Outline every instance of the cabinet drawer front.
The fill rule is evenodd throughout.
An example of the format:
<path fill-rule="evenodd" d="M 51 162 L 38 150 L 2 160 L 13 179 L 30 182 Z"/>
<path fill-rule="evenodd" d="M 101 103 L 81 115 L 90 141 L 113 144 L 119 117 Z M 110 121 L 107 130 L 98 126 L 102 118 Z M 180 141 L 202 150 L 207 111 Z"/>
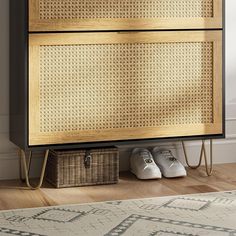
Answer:
<path fill-rule="evenodd" d="M 76 143 L 106 141 L 188 136 L 199 135 L 222 134 L 222 36 L 220 31 L 185 31 L 183 32 L 92 33 L 44 34 L 36 34 L 30 35 L 29 62 L 29 145 Z"/>
<path fill-rule="evenodd" d="M 176 1 L 170 0 L 123 0 L 121 1 L 115 0 L 34 0 L 29 0 L 29 31 L 66 31 L 89 30 L 105 30 L 158 29 L 213 28 L 222 28 L 222 0 L 180 0 Z"/>

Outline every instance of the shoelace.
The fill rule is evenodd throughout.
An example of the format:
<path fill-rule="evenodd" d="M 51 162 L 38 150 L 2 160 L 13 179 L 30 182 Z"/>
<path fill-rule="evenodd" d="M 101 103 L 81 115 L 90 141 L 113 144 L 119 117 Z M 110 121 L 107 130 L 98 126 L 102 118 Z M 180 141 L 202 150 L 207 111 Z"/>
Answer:
<path fill-rule="evenodd" d="M 170 166 L 170 169 L 172 167 L 177 160 L 174 156 L 173 156 L 171 151 L 162 151 L 161 154 L 163 154 L 165 158 L 172 162 Z"/>
<path fill-rule="evenodd" d="M 142 152 L 139 154 L 141 157 L 145 156 L 144 159 L 145 163 L 146 163 L 146 167 L 145 167 L 146 169 L 148 165 L 147 164 L 150 164 L 154 162 L 152 160 L 149 153 L 147 152 Z"/>

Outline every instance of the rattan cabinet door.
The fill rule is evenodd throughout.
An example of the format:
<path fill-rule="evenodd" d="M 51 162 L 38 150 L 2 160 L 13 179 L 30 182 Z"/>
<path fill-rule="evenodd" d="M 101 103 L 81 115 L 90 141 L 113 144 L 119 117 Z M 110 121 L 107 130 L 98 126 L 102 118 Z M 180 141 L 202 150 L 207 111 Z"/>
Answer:
<path fill-rule="evenodd" d="M 40 145 L 125 140 L 217 134 L 222 134 L 222 31 L 194 31 L 164 32 L 105 33 L 32 34 L 29 38 L 29 145 Z"/>
<path fill-rule="evenodd" d="M 198 28 L 222 28 L 222 0 L 121 0 L 62 0 L 29 0 L 29 31 L 66 31 L 89 30 L 105 30 L 160 29 L 182 29 L 187 28 L 191 29 Z"/>

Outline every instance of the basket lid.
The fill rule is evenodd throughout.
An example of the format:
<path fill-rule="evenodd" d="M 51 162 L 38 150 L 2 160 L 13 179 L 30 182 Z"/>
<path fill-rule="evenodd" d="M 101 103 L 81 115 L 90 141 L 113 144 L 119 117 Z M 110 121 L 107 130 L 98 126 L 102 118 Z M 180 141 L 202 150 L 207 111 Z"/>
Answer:
<path fill-rule="evenodd" d="M 89 153 L 93 154 L 98 154 L 111 153 L 118 152 L 118 148 L 114 147 L 110 147 L 108 148 L 100 148 L 84 149 L 62 149 L 50 150 L 50 152 L 56 155 L 74 155 L 72 154 L 79 155 L 84 155 L 89 152 Z"/>

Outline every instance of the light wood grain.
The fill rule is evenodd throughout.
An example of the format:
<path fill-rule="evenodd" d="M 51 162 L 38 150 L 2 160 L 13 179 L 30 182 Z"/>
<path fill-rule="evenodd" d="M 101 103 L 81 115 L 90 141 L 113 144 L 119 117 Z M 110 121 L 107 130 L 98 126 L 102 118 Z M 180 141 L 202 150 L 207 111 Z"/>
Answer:
<path fill-rule="evenodd" d="M 218 134 L 222 134 L 222 45 L 222 32 L 218 31 L 198 31 L 190 31 L 186 32 L 144 32 L 128 33 L 81 33 L 59 34 L 34 34 L 29 36 L 29 64 L 30 62 L 29 73 L 30 77 L 29 82 L 29 140 L 29 145 L 57 144 L 64 143 L 92 142 L 99 141 L 122 140 L 151 138 L 172 137 L 197 135 Z M 180 42 L 212 42 L 214 45 L 213 72 L 213 119 L 212 123 L 189 124 L 173 125 L 164 125 L 155 127 L 115 128 L 111 128 L 91 130 L 86 126 L 87 130 L 66 131 L 40 132 L 40 95 L 39 80 L 40 82 L 39 69 L 40 65 L 39 50 L 39 46 L 74 45 L 117 44 L 129 43 L 178 43 Z M 104 109 L 101 106 L 100 113 Z"/>
<path fill-rule="evenodd" d="M 178 10 L 182 13 L 179 17 L 177 16 L 173 17 L 164 17 L 166 13 L 161 13 L 162 17 L 153 18 L 151 12 L 149 19 L 145 13 L 145 17 L 135 18 L 118 18 L 111 17 L 109 12 L 109 18 L 90 18 L 88 17 L 85 19 L 75 17 L 75 16 L 70 19 L 71 15 L 69 14 L 72 12 L 68 12 L 68 18 L 59 18 L 66 13 L 62 12 L 58 18 L 53 15 L 55 13 L 56 9 L 51 13 L 47 11 L 45 18 L 43 14 L 40 18 L 40 0 L 29 0 L 29 31 L 70 31 L 87 30 L 85 31 L 94 30 L 128 30 L 137 29 L 135 30 L 144 29 L 193 29 L 200 28 L 198 29 L 209 28 L 222 28 L 222 0 L 213 0 L 213 12 L 212 16 L 204 17 L 191 17 L 188 15 L 183 15 L 182 10 L 183 9 L 176 9 L 176 14 L 178 14 Z M 193 12 L 193 6 L 189 5 L 184 7 L 189 7 L 189 12 Z M 94 5 L 93 12 L 99 10 Z M 64 11 L 66 11 L 67 7 L 63 7 Z M 137 6 L 137 14 L 140 10 Z M 85 9 L 81 7 L 81 11 L 85 11 Z M 174 4 L 172 8 L 177 8 Z M 103 6 L 105 12 L 106 7 L 107 6 Z M 50 18 L 50 13 L 54 16 Z M 127 10 L 127 14 L 129 15 L 129 10 Z M 71 4 L 66 2 L 63 4 Z M 200 0 L 198 4 L 201 4 Z M 79 13 L 79 9 L 77 12 Z"/>
<path fill-rule="evenodd" d="M 151 128 L 147 127 L 139 128 L 126 128 L 103 130 L 90 130 L 70 132 L 53 132 L 44 134 L 39 132 L 34 132 L 37 128 L 39 131 L 39 125 L 31 123 L 31 127 L 36 127 L 32 130 L 30 130 L 30 139 L 29 144 L 32 145 L 58 144 L 73 143 L 93 142 L 100 141 L 108 141 L 136 139 L 160 138 L 169 137 L 191 136 L 198 135 L 222 134 L 222 124 L 218 123 L 214 124 L 205 124 L 183 125 L 175 125 L 163 127 L 157 127 Z"/>
<path fill-rule="evenodd" d="M 47 183 L 45 183 L 42 189 L 34 191 L 27 190 L 19 181 L 0 181 L 0 209 L 5 210 L 19 208 L 24 208 L 48 206 L 67 204 L 86 203 L 104 201 L 133 199 L 165 196 L 187 194 L 202 193 L 207 192 L 228 191 L 236 189 L 236 171 L 235 173 L 236 164 L 221 164 L 214 166 L 214 171 L 212 177 L 206 177 L 204 167 L 202 167 L 198 170 L 188 170 L 188 177 L 184 178 L 154 180 L 142 181 L 138 180 L 131 174 L 127 172 L 120 173 L 120 183 L 113 185 L 107 185 L 84 187 L 60 189 L 55 189 Z"/>
<path fill-rule="evenodd" d="M 39 102 L 40 97 L 39 96 L 39 65 L 38 67 L 39 60 L 38 62 L 39 56 L 39 47 L 34 47 L 30 46 L 29 49 L 29 79 L 29 99 L 29 119 L 30 117 L 29 128 L 30 132 L 36 132 L 37 128 L 34 124 L 39 124 L 39 116 L 38 114 L 40 105 Z M 37 113 L 36 110 L 35 110 L 37 107 Z"/>
<path fill-rule="evenodd" d="M 222 100 L 223 96 L 222 77 L 223 77 L 222 70 L 223 57 L 222 42 L 222 35 L 220 35 L 218 39 L 219 40 L 214 41 L 214 46 L 213 44 L 214 50 L 214 65 L 213 75 L 214 79 L 213 88 L 213 99 L 214 103 L 213 107 L 214 115 L 214 123 L 221 124 L 222 124 L 223 119 L 222 114 Z"/>
<path fill-rule="evenodd" d="M 41 46 L 46 45 L 50 46 L 63 45 L 76 45 L 113 44 L 136 43 L 156 43 L 195 42 L 204 42 L 208 41 L 217 42 L 221 42 L 222 38 L 222 32 L 220 31 L 163 31 L 158 32 L 152 31 L 148 31 L 144 32 L 140 31 L 129 31 L 125 32 L 108 32 L 74 33 L 51 33 L 43 34 L 45 33 L 29 34 L 29 43 L 30 47 L 35 46 Z"/>

